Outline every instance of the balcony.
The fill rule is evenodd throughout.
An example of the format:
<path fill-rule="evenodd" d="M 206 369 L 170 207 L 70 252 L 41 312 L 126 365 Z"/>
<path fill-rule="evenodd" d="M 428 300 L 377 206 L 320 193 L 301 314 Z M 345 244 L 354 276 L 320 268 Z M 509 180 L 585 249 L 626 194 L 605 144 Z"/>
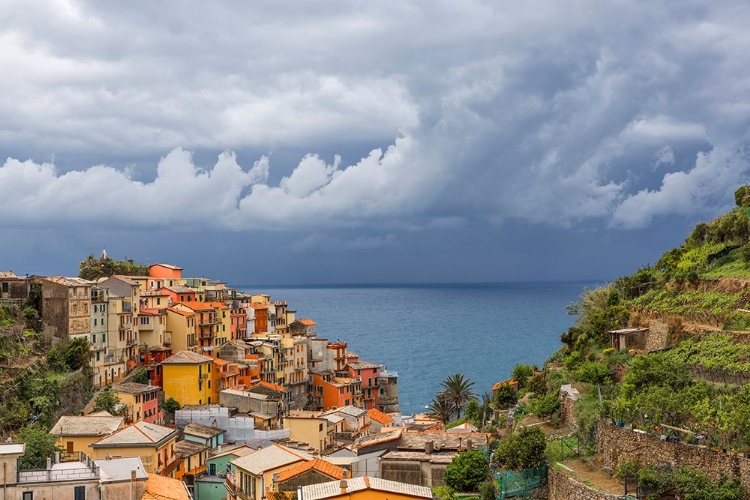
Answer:
<path fill-rule="evenodd" d="M 213 320 L 202 321 L 197 324 L 202 327 L 205 326 L 209 326 L 218 325 L 219 323 L 217 319 L 213 319 Z"/>
<path fill-rule="evenodd" d="M 212 332 L 204 332 L 200 334 L 200 338 L 203 339 L 211 339 L 215 337 L 217 335 Z"/>
<path fill-rule="evenodd" d="M 138 340 L 136 339 L 128 339 L 126 343 L 127 346 L 133 346 L 138 344 Z"/>
<path fill-rule="evenodd" d="M 90 344 L 91 348 L 91 351 L 97 352 L 98 351 L 102 351 L 106 350 L 107 346 L 107 344 L 102 342 L 97 342 L 99 343 L 92 343 Z"/>
<path fill-rule="evenodd" d="M 162 343 L 165 346 L 171 346 L 171 338 L 166 338 L 168 339 L 164 339 Z"/>

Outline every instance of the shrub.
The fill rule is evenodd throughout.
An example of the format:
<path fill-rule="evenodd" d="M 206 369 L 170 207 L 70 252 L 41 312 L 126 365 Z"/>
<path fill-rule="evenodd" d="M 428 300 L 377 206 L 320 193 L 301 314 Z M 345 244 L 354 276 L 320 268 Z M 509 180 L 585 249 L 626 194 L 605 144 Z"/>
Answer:
<path fill-rule="evenodd" d="M 446 469 L 444 479 L 446 484 L 454 490 L 462 492 L 471 492 L 478 491 L 479 485 L 487 480 L 489 473 L 489 469 L 487 461 L 483 453 L 477 450 L 473 450 L 461 453 L 455 457 L 453 459 Z"/>

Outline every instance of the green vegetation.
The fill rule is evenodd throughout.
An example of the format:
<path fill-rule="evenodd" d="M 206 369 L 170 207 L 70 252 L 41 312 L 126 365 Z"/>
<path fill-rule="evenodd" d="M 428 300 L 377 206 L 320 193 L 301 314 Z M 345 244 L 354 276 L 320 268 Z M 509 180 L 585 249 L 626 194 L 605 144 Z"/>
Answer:
<path fill-rule="evenodd" d="M 146 385 L 150 383 L 149 377 L 148 370 L 143 368 L 138 369 L 133 376 L 133 382 L 142 384 L 146 384 Z"/>
<path fill-rule="evenodd" d="M 483 452 L 476 450 L 461 453 L 454 457 L 446 469 L 444 479 L 446 484 L 455 491 L 464 492 L 474 492 L 479 490 L 479 485 L 486 481 L 489 475 L 489 470 L 487 461 Z"/>
<path fill-rule="evenodd" d="M 457 373 L 447 377 L 441 384 L 443 397 L 452 404 L 454 408 L 455 415 L 460 418 L 464 405 L 477 396 L 474 390 L 475 382 L 459 373 Z"/>
<path fill-rule="evenodd" d="M 496 457 L 501 465 L 503 465 L 506 469 L 519 471 L 527 468 L 539 466 L 545 461 L 547 444 L 544 432 L 538 427 L 525 427 L 519 432 L 511 435 L 501 441 L 496 451 Z"/>
<path fill-rule="evenodd" d="M 95 404 L 93 408 L 93 412 L 106 411 L 113 415 L 117 413 L 116 407 L 120 404 L 120 400 L 116 393 L 108 388 L 100 393 L 95 400 Z"/>
<path fill-rule="evenodd" d="M 24 455 L 19 460 L 19 465 L 21 469 L 45 469 L 47 458 L 52 456 L 57 451 L 63 450 L 55 444 L 57 437 L 48 433 L 47 430 L 27 427 L 20 431 L 16 437 L 17 442 L 25 443 Z"/>
<path fill-rule="evenodd" d="M 148 265 L 137 263 L 132 259 L 128 259 L 121 261 L 117 261 L 105 256 L 96 259 L 92 253 L 86 259 L 79 264 L 79 277 L 88 280 L 93 280 L 104 277 L 109 277 L 114 275 L 139 276 L 148 275 Z"/>

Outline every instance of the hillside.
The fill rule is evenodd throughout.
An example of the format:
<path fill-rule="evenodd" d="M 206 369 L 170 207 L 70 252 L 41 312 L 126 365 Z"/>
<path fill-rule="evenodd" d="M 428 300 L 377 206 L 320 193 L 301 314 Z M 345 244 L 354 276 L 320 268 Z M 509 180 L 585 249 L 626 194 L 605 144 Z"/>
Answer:
<path fill-rule="evenodd" d="M 0 438 L 12 437 L 29 429 L 47 431 L 61 415 L 78 412 L 91 396 L 91 376 L 87 363 L 89 352 L 88 341 L 68 341 L 52 346 L 51 339 L 42 333 L 38 312 L 32 301 L 22 305 L 10 302 L 0 304 Z"/>
<path fill-rule="evenodd" d="M 662 493 L 687 492 L 707 485 L 728 495 L 721 498 L 746 498 L 750 492 L 744 475 L 735 471 L 729 474 L 730 481 L 722 481 L 717 471 L 699 464 L 696 470 L 672 470 L 687 464 L 673 463 L 664 471 L 653 454 L 647 463 L 643 455 L 621 450 L 595 449 L 605 431 L 596 426 L 639 430 L 643 435 L 656 434 L 658 440 L 695 445 L 700 449 L 750 454 L 750 242 L 750 187 L 744 186 L 736 192 L 737 207 L 711 222 L 698 224 L 682 245 L 666 252 L 655 265 L 643 267 L 630 276 L 621 277 L 605 287 L 585 291 L 578 302 L 568 309 L 576 318 L 575 324 L 561 336 L 563 347 L 545 363 L 544 386 L 537 385 L 536 392 L 523 391 L 529 406 L 520 412 L 535 410 L 548 395 L 556 394 L 563 384 L 570 384 L 578 393 L 552 416 L 577 429 L 578 444 L 589 446 L 590 464 L 607 457 L 621 475 L 631 474 L 654 487 L 652 499 Z M 564 450 L 562 443 L 551 445 L 550 450 Z M 691 498 L 720 498 L 699 495 Z"/>

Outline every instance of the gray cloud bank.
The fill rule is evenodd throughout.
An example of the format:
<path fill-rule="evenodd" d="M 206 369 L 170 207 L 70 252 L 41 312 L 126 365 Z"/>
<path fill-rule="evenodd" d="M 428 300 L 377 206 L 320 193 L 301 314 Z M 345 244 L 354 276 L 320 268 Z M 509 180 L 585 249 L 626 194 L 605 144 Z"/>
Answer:
<path fill-rule="evenodd" d="M 498 3 L 466 2 L 284 3 L 127 2 L 120 4 L 52 0 L 45 2 L 6 2 L 0 10 L 0 66 L 12 69 L 13 78 L 0 78 L 0 150 L 8 159 L 0 168 L 0 224 L 52 225 L 78 221 L 101 221 L 133 228 L 174 227 L 185 229 L 308 229 L 311 236 L 296 243 L 300 251 L 336 227 L 380 227 L 388 236 L 341 243 L 355 249 L 393 245 L 392 230 L 454 226 L 474 219 L 491 225 L 510 219 L 565 228 L 590 220 L 614 228 L 643 228 L 666 216 L 705 217 L 729 206 L 733 189 L 748 178 L 747 142 L 750 111 L 750 7 L 731 2 L 633 2 L 610 4 L 595 1 Z M 252 148 L 270 153 L 292 147 L 310 151 L 295 165 L 275 165 L 268 154 L 239 162 L 234 151 Z M 137 163 L 126 169 L 107 166 L 108 157 L 162 157 L 148 182 Z M 208 168 L 196 166 L 190 150 L 226 151 Z M 321 149 L 352 152 L 362 159 L 348 164 L 316 155 Z M 81 166 L 63 170 L 47 160 L 50 156 L 83 158 Z M 278 182 L 268 181 L 272 167 L 288 173 Z M 388 147 L 362 149 L 363 142 Z"/>

